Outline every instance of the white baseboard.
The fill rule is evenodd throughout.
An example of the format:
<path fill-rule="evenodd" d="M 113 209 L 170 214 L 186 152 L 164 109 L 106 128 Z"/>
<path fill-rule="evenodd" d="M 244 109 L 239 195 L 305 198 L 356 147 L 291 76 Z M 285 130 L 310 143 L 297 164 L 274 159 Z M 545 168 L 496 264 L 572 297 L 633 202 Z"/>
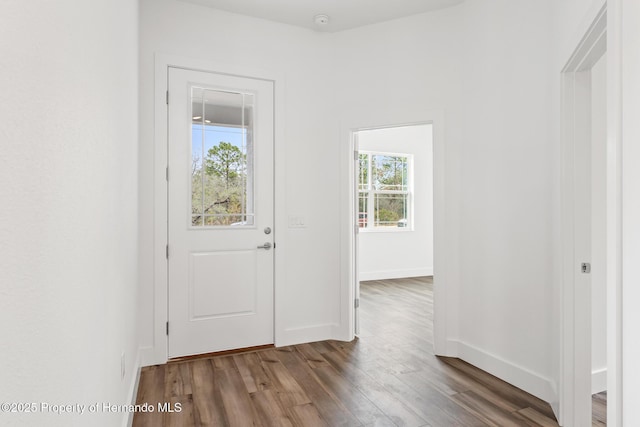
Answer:
<path fill-rule="evenodd" d="M 556 420 L 560 420 L 561 419 L 560 414 L 560 406 L 558 388 L 556 383 L 555 380 L 552 384 L 553 399 L 548 401 L 556 418 Z"/>
<path fill-rule="evenodd" d="M 602 369 L 598 370 L 592 372 L 591 390 L 592 394 L 596 394 L 601 392 L 607 390 L 607 368 Z"/>
<path fill-rule="evenodd" d="M 140 366 L 150 366 L 154 365 L 163 364 L 167 362 L 166 349 L 163 355 L 162 353 L 153 347 L 140 347 Z"/>
<path fill-rule="evenodd" d="M 142 348 L 138 348 L 136 359 L 133 368 L 134 375 L 132 377 L 131 383 L 129 387 L 128 397 L 127 402 L 132 405 L 135 405 L 137 397 L 138 390 L 140 378 L 141 366 Z M 123 422 L 123 427 L 132 427 L 133 423 L 134 412 L 126 412 Z"/>
<path fill-rule="evenodd" d="M 383 280 L 400 278 L 404 278 L 426 276 L 433 276 L 433 267 L 428 268 L 412 269 L 390 270 L 386 270 L 367 272 L 359 272 L 359 281 L 378 280 Z"/>
<path fill-rule="evenodd" d="M 451 342 L 452 346 L 457 347 L 457 357 L 513 385 L 547 402 L 555 402 L 559 400 L 558 394 L 553 381 L 538 374 L 466 343 L 458 341 Z"/>
<path fill-rule="evenodd" d="M 332 323 L 330 324 L 324 324 L 305 327 L 286 329 L 280 333 L 277 334 L 275 345 L 279 347 L 299 344 L 327 340 L 332 339 L 335 330 L 338 325 Z"/>
<path fill-rule="evenodd" d="M 280 332 L 276 333 L 275 342 L 275 346 L 279 347 L 319 341 L 336 339 L 336 330 L 340 330 L 340 325 L 332 323 L 303 327 L 286 329 Z M 139 351 L 140 355 L 140 366 L 149 366 L 167 363 L 166 354 L 163 354 L 154 347 L 141 347 Z"/>

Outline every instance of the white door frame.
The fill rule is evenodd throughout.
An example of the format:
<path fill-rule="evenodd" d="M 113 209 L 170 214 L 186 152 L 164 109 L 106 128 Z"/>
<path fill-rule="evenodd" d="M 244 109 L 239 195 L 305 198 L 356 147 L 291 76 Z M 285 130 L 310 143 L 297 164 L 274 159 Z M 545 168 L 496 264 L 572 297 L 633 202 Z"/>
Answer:
<path fill-rule="evenodd" d="M 143 365 L 149 365 L 166 363 L 168 359 L 168 338 L 167 334 L 168 310 L 168 281 L 166 252 L 168 235 L 167 196 L 167 171 L 168 123 L 166 99 L 168 87 L 168 67 L 175 67 L 272 81 L 274 85 L 274 171 L 274 210 L 275 216 L 274 233 L 286 230 L 285 191 L 286 186 L 284 144 L 283 120 L 284 78 L 280 73 L 269 70 L 242 67 L 214 61 L 163 54 L 155 54 L 154 93 L 154 191 L 154 240 L 153 317 L 153 344 L 144 356 Z M 285 242 L 282 238 L 277 241 L 277 248 L 274 253 L 274 339 L 277 347 L 283 330 L 283 320 L 279 313 L 279 302 L 284 300 L 281 296 L 284 292 L 280 278 L 284 277 Z"/>
<path fill-rule="evenodd" d="M 391 113 L 367 114 L 363 118 L 360 112 L 354 112 L 341 122 L 341 195 L 342 205 L 341 213 L 341 317 L 343 326 L 337 338 L 349 341 L 355 338 L 355 291 L 357 275 L 356 252 L 357 226 L 357 214 L 354 202 L 355 196 L 355 170 L 354 153 L 356 149 L 352 135 L 359 130 L 430 124 L 433 125 L 433 170 L 434 242 L 434 352 L 439 355 L 448 355 L 453 354 L 447 349 L 446 330 L 447 287 L 444 231 L 446 226 L 445 169 L 444 116 L 442 111 L 409 111 Z"/>
<path fill-rule="evenodd" d="M 577 285 L 579 272 L 574 257 L 576 252 L 574 228 L 574 197 L 575 149 L 590 134 L 590 90 L 579 84 L 588 70 L 607 52 L 607 184 L 607 323 L 608 425 L 615 426 L 620 418 L 621 365 L 619 361 L 620 334 L 620 253 L 621 241 L 620 218 L 621 213 L 620 158 L 620 130 L 618 101 L 620 94 L 618 86 L 619 55 L 614 32 L 607 30 L 617 28 L 615 13 L 609 16 L 606 4 L 598 14 L 571 56 L 562 72 L 562 204 L 561 208 L 562 234 L 562 328 L 559 393 L 560 424 L 566 426 L 591 425 L 591 326 L 590 307 L 579 303 L 581 290 Z"/>

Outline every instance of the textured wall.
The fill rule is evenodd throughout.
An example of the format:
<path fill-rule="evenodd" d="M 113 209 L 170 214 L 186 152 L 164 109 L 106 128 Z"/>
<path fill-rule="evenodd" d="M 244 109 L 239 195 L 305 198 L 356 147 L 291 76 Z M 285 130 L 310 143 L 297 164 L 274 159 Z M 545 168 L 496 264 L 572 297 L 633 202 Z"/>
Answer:
<path fill-rule="evenodd" d="M 136 0 L 73 0 L 28 2 L 11 0 L 3 2 L 0 18 L 0 116 L 0 323 L 3 327 L 0 342 L 0 402 L 27 402 L 56 404 L 123 403 L 128 400 L 138 345 L 134 326 L 137 285 L 137 4 Z M 58 415 L 50 413 L 24 414 L 0 413 L 1 425 L 94 426 L 119 426 L 126 414 Z M 121 354 L 125 352 L 126 376 L 121 380 Z"/>

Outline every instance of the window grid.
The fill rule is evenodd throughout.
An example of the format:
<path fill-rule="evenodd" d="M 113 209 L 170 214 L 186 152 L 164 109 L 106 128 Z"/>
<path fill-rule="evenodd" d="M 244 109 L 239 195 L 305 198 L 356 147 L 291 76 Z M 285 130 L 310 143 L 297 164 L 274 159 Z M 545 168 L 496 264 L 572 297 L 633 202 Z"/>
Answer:
<path fill-rule="evenodd" d="M 191 96 L 192 115 L 191 137 L 192 169 L 190 227 L 253 226 L 255 218 L 253 199 L 253 141 L 248 139 L 253 138 L 252 126 L 253 94 L 192 86 Z M 226 167 L 226 182 L 222 184 L 214 177 L 225 173 L 224 162 L 235 163 L 231 168 Z M 209 173 L 209 162 L 214 162 L 221 169 Z M 213 159 L 212 148 L 219 148 L 220 152 L 219 158 Z M 196 130 L 200 136 L 194 137 Z M 200 107 L 196 113 L 195 107 Z"/>
<path fill-rule="evenodd" d="M 370 152 L 360 151 L 359 155 L 358 186 L 358 226 L 363 229 L 374 230 L 401 228 L 412 229 L 411 211 L 412 189 L 411 174 L 412 156 L 407 154 L 394 154 L 378 152 Z"/>

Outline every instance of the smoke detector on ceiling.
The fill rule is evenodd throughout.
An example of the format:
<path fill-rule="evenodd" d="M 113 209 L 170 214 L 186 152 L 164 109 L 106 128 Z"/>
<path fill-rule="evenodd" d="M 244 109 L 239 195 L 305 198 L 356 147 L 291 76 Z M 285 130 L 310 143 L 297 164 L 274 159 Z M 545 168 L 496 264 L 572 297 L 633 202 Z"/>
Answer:
<path fill-rule="evenodd" d="M 319 14 L 314 17 L 315 24 L 319 26 L 326 26 L 329 22 L 329 16 L 324 14 Z"/>

